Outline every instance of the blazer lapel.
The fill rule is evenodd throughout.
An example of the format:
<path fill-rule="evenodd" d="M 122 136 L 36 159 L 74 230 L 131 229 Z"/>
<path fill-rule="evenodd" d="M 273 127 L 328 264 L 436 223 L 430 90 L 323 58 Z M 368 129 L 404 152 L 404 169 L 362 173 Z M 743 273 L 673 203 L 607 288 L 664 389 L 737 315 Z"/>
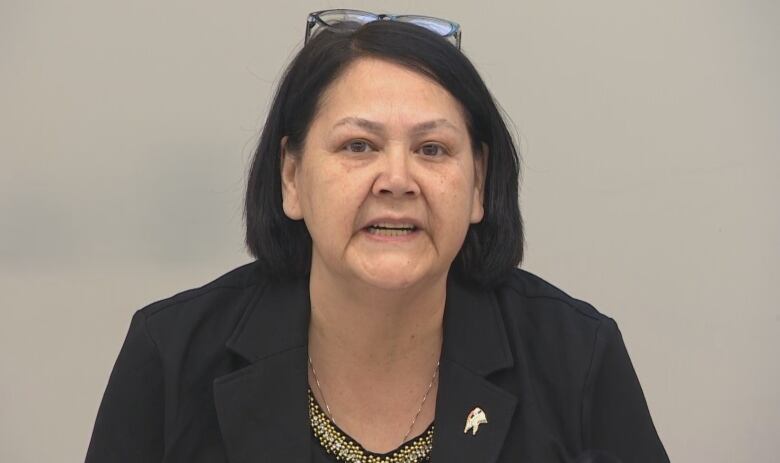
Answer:
<path fill-rule="evenodd" d="M 286 462 L 301 463 L 310 461 L 310 437 L 307 390 L 307 332 L 309 316 L 309 298 L 307 281 L 299 281 L 278 285 L 270 285 L 255 298 L 227 344 L 228 348 L 251 363 L 246 367 L 216 379 L 214 383 L 215 402 L 223 440 L 231 463 Z"/>
<path fill-rule="evenodd" d="M 450 278 L 448 285 L 444 321 L 444 339 L 435 417 L 436 425 L 431 461 L 442 463 L 458 461 L 488 463 L 497 461 L 517 405 L 517 397 L 492 383 L 484 377 L 489 374 L 513 366 L 513 361 L 499 307 L 492 292 L 465 287 Z M 468 415 L 476 407 L 482 408 L 488 423 L 481 424 L 475 435 L 472 430 L 464 432 Z"/>

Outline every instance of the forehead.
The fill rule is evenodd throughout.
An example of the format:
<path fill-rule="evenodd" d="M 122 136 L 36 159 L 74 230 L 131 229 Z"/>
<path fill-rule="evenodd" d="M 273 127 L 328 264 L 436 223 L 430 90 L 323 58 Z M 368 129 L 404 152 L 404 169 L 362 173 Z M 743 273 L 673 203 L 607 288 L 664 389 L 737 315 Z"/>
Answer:
<path fill-rule="evenodd" d="M 360 116 L 378 120 L 382 120 L 395 118 L 412 123 L 416 121 L 445 118 L 461 129 L 466 130 L 462 105 L 441 85 L 422 73 L 396 63 L 376 58 L 359 58 L 349 65 L 324 91 L 320 103 L 318 118 L 329 119 L 340 118 L 346 115 Z"/>

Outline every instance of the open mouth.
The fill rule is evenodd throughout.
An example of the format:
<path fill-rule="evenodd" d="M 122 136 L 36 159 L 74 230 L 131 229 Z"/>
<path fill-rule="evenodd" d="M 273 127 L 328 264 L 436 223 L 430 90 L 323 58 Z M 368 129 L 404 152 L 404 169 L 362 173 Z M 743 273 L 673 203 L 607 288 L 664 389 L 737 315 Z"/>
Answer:
<path fill-rule="evenodd" d="M 393 237 L 409 235 L 418 230 L 414 225 L 400 225 L 380 224 L 368 226 L 366 229 L 372 235 Z"/>

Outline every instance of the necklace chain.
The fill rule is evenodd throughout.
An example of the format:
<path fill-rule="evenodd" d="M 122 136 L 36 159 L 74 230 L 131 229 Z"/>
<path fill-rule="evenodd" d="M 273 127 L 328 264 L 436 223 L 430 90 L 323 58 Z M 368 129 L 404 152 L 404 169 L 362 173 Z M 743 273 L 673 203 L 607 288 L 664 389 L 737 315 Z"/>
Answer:
<path fill-rule="evenodd" d="M 413 429 L 417 419 L 421 412 L 438 374 L 439 368 L 439 362 L 438 360 L 433 375 L 424 395 L 421 403 L 417 411 L 412 420 L 411 425 L 401 441 L 402 446 L 407 440 Z M 310 367 L 315 381 L 316 386 L 325 406 L 328 417 L 336 425 L 336 421 L 331 411 L 321 387 L 317 374 L 310 356 L 309 355 L 308 362 Z"/>

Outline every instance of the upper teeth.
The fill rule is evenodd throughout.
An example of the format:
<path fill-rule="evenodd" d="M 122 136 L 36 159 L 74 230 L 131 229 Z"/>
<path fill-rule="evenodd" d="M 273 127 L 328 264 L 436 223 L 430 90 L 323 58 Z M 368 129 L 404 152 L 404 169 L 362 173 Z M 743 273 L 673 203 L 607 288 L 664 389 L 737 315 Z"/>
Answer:
<path fill-rule="evenodd" d="M 371 227 L 376 228 L 380 228 L 401 229 L 411 229 L 415 228 L 413 224 L 402 224 L 380 223 L 375 223 L 377 224 L 372 224 Z"/>

